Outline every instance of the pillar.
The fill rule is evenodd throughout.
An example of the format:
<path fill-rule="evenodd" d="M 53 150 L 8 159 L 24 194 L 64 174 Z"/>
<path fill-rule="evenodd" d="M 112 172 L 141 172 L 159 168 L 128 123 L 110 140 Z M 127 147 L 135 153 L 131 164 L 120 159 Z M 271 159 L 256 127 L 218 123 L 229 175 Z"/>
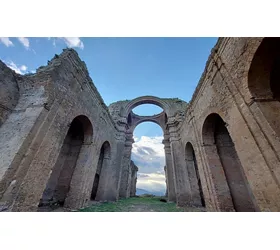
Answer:
<path fill-rule="evenodd" d="M 191 205 L 191 189 L 189 179 L 189 175 L 186 166 L 185 159 L 184 154 L 185 156 L 184 148 L 181 142 L 180 137 L 178 130 L 179 126 L 179 122 L 173 121 L 167 124 L 168 129 L 170 137 L 169 139 L 170 141 L 171 156 L 174 175 L 176 195 L 176 201 L 179 206 L 187 206 Z"/>
<path fill-rule="evenodd" d="M 175 175 L 173 167 L 172 160 L 171 152 L 169 139 L 165 134 L 165 138 L 163 141 L 165 153 L 166 168 L 167 186 L 168 201 L 176 202 L 176 196 L 175 179 Z"/>
<path fill-rule="evenodd" d="M 130 132 L 128 135 L 127 133 L 125 145 L 123 153 L 122 162 L 121 180 L 120 184 L 119 197 L 124 198 L 128 198 L 130 195 L 130 186 L 131 172 L 131 168 L 130 164 L 131 158 L 132 145 L 134 141 Z"/>
<path fill-rule="evenodd" d="M 130 193 L 130 197 L 132 197 L 136 196 L 136 191 L 137 175 L 138 167 L 135 165 L 133 161 L 131 161 L 131 170 L 132 168 L 131 177 Z"/>

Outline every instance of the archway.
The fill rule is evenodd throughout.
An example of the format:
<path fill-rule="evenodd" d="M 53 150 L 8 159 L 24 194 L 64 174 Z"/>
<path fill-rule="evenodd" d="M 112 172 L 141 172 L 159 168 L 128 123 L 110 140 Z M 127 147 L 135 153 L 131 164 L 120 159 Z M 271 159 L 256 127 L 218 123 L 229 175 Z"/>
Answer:
<path fill-rule="evenodd" d="M 109 142 L 105 141 L 107 142 L 104 142 L 100 150 L 100 153 L 97 168 L 95 175 L 91 195 L 91 200 L 99 200 L 99 196 L 98 193 L 100 193 L 102 189 L 103 189 L 107 188 L 105 187 L 106 183 L 102 182 L 101 179 L 102 170 L 108 168 L 106 167 L 110 166 L 111 154 L 111 150 Z"/>
<path fill-rule="evenodd" d="M 192 197 L 192 201 L 194 205 L 201 206 L 205 207 L 205 204 L 204 197 L 201 184 L 200 177 L 197 165 L 197 163 L 193 147 L 189 141 L 186 145 L 185 150 L 185 155 L 186 165 L 190 182 L 191 188 Z"/>
<path fill-rule="evenodd" d="M 130 101 L 125 105 L 122 111 L 122 116 L 127 118 L 130 112 L 135 108 L 141 105 L 146 104 L 152 104 L 157 106 L 163 109 L 163 110 L 167 115 L 168 117 L 172 116 L 174 109 L 173 112 L 170 108 L 170 100 L 174 101 L 172 100 L 174 99 L 164 99 L 153 96 L 141 96 Z M 181 103 L 181 100 L 179 100 L 177 101 Z"/>
<path fill-rule="evenodd" d="M 164 168 L 165 166 L 165 160 L 164 145 L 162 144 L 163 138 L 163 134 L 162 130 L 159 125 L 153 122 L 146 121 L 137 125 L 133 132 L 134 138 L 134 142 L 132 146 L 132 150 L 131 159 L 136 166 L 138 167 L 138 171 L 136 185 L 136 195 L 151 194 L 157 196 L 165 196 L 166 192 L 166 180 Z"/>
<path fill-rule="evenodd" d="M 153 96 L 142 96 L 131 100 L 127 100 L 115 103 L 110 105 L 110 109 L 113 116 L 124 128 L 126 135 L 125 147 L 123 151 L 121 169 L 121 176 L 119 184 L 119 197 L 129 197 L 129 181 L 131 169 L 129 168 L 130 164 L 132 145 L 134 141 L 133 138 L 133 131 L 136 126 L 143 122 L 153 122 L 159 125 L 163 131 L 163 140 L 166 164 L 167 192 L 169 201 L 177 201 L 176 184 L 176 176 L 174 166 L 175 162 L 180 161 L 181 165 L 185 165 L 184 162 L 176 158 L 175 161 L 172 157 L 172 150 L 170 138 L 171 136 L 169 130 L 178 125 L 177 121 L 179 122 L 183 120 L 185 110 L 188 104 L 185 102 L 177 98 L 160 98 Z M 132 109 L 144 104 L 152 104 L 160 107 L 163 111 L 155 115 L 141 116 L 133 113 Z"/>
<path fill-rule="evenodd" d="M 208 163 L 210 168 L 220 207 L 222 211 L 255 211 L 253 200 L 254 198 L 252 194 L 241 163 L 237 154 L 234 144 L 223 120 L 218 114 L 210 114 L 206 119 L 203 126 L 203 142 L 208 159 Z"/>
<path fill-rule="evenodd" d="M 155 104 L 146 103 L 148 104 L 143 104 L 139 105 L 132 109 L 132 111 L 135 115 L 142 116 L 152 116 L 160 114 L 164 110 L 161 107 Z"/>
<path fill-rule="evenodd" d="M 76 117 L 71 123 L 70 127 L 65 138 L 58 157 L 51 174 L 39 204 L 39 211 L 45 211 L 51 210 L 60 206 L 64 206 L 64 203 L 70 188 L 71 181 L 73 173 L 76 167 L 77 161 L 79 157 L 83 150 L 83 145 L 91 142 L 92 136 L 92 124 L 86 116 L 81 115 Z"/>
<path fill-rule="evenodd" d="M 262 42 L 256 52 L 253 58 L 248 75 L 248 87 L 254 100 L 269 124 L 279 138 L 280 136 L 280 123 L 279 119 L 280 111 L 280 48 L 280 38 L 264 38 Z"/>

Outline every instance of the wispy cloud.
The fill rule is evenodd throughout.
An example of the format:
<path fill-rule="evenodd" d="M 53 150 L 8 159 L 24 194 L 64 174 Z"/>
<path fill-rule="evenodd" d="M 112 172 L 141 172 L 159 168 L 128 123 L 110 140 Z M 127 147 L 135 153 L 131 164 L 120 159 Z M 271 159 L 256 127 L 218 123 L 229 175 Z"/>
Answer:
<path fill-rule="evenodd" d="M 50 42 L 52 39 L 53 46 L 56 46 L 56 40 L 59 40 L 64 42 L 67 46 L 67 47 L 71 48 L 75 48 L 75 47 L 77 48 L 84 49 L 84 45 L 82 41 L 79 37 L 68 37 L 52 38 L 49 37 L 47 38 Z"/>
<path fill-rule="evenodd" d="M 137 188 L 144 189 L 151 192 L 160 192 L 165 193 L 166 189 L 165 175 L 161 173 L 154 173 L 148 174 L 138 173 L 137 178 Z"/>
<path fill-rule="evenodd" d="M 13 42 L 7 37 L 0 37 L 0 42 L 4 44 L 4 45 L 8 47 L 13 46 L 14 46 Z"/>
<path fill-rule="evenodd" d="M 22 65 L 20 66 L 16 65 L 13 61 L 7 61 L 9 62 L 4 61 L 6 65 L 17 73 L 19 74 L 23 74 L 27 73 L 27 67 L 26 65 Z"/>
<path fill-rule="evenodd" d="M 30 46 L 29 39 L 24 37 L 23 37 L 19 37 L 17 38 L 22 45 L 27 49 L 29 49 L 29 44 Z"/>

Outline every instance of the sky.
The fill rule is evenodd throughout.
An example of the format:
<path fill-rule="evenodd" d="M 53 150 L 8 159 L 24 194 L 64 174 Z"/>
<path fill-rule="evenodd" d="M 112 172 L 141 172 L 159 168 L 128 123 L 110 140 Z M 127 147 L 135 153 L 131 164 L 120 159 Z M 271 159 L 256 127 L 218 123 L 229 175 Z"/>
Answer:
<path fill-rule="evenodd" d="M 131 99 L 145 95 L 151 95 L 166 98 L 179 98 L 188 102 L 191 98 L 205 67 L 208 58 L 212 49 L 217 42 L 217 38 L 116 38 L 90 38 L 68 37 L 54 38 L 48 37 L 32 38 L 18 37 L 2 38 L 0 40 L 0 59 L 19 74 L 34 73 L 39 66 L 47 65 L 48 60 L 52 59 L 55 54 L 60 54 L 65 47 L 74 48 L 78 53 L 80 58 L 86 63 L 90 76 L 101 95 L 106 105 L 121 100 Z M 165 193 L 165 180 L 163 168 L 165 163 L 162 140 L 163 132 L 159 126 L 150 122 L 146 122 L 137 126 L 134 132 L 135 143 L 133 144 L 132 157 L 139 169 L 138 174 L 137 187 L 148 191 Z M 140 115 L 151 115 L 159 113 L 163 110 L 152 103 L 134 107 L 133 112 Z"/>

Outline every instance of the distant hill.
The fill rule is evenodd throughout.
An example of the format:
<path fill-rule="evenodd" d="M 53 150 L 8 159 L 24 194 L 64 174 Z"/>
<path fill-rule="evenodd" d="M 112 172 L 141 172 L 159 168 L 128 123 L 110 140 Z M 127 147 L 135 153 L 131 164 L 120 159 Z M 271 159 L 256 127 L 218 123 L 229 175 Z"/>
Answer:
<path fill-rule="evenodd" d="M 136 191 L 136 195 L 151 194 L 157 196 L 163 196 L 166 195 L 162 192 L 156 191 L 149 191 L 142 189 L 137 188 Z"/>

